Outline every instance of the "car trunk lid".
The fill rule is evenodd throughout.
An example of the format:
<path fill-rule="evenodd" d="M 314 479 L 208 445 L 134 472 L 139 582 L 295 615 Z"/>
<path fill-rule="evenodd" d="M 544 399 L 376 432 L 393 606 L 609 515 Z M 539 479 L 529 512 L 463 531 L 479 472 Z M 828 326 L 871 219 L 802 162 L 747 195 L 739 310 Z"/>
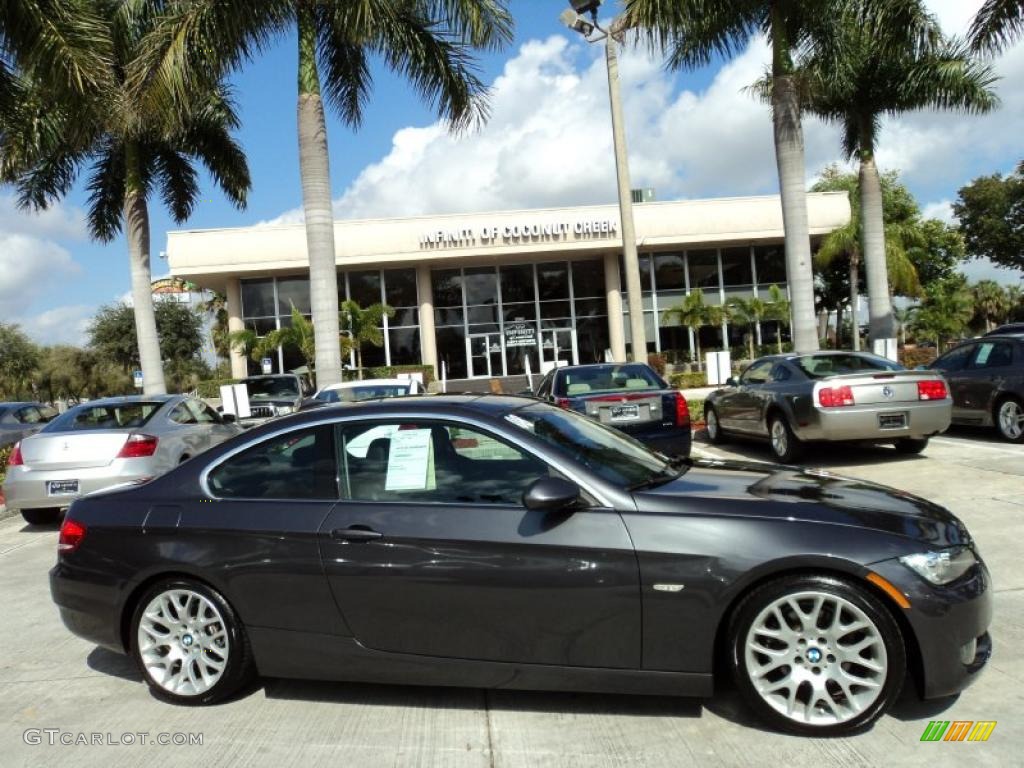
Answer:
<path fill-rule="evenodd" d="M 666 406 L 664 392 L 647 390 L 642 392 L 618 392 L 570 397 L 574 409 L 604 424 L 615 427 L 625 427 L 655 423 L 661 423 L 663 419 L 672 417 L 672 410 Z"/>
<path fill-rule="evenodd" d="M 924 381 L 945 381 L 940 374 L 930 371 L 882 371 L 873 373 L 848 374 L 833 376 L 820 380 L 815 388 L 815 404 L 822 404 L 818 392 L 822 389 L 842 387 L 850 387 L 855 405 L 870 405 L 874 404 L 889 405 L 916 403 L 922 399 L 919 394 L 918 383 Z"/>
<path fill-rule="evenodd" d="M 124 446 L 130 434 L 129 430 L 100 430 L 75 433 L 44 433 L 35 435 L 22 441 L 21 448 L 24 465 L 31 470 L 40 470 L 99 467 L 108 465 L 113 461 Z"/>

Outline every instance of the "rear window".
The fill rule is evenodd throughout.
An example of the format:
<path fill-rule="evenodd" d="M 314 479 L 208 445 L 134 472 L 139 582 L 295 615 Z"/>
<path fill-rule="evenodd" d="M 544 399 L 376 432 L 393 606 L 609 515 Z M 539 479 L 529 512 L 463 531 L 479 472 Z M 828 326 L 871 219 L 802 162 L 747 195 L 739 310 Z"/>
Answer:
<path fill-rule="evenodd" d="M 812 378 L 823 378 L 831 376 L 846 374 L 867 373 L 882 371 L 901 371 L 906 369 L 902 366 L 884 358 L 871 355 L 808 355 L 797 358 L 794 363 L 808 376 Z"/>
<path fill-rule="evenodd" d="M 663 389 L 667 386 L 649 366 L 639 364 L 596 366 L 563 371 L 559 379 L 559 394 L 570 397 L 595 393 L 637 390 Z"/>
<path fill-rule="evenodd" d="M 408 385 L 372 385 L 370 386 L 349 387 L 338 389 L 326 390 L 318 394 L 315 399 L 326 403 L 351 402 L 373 399 L 406 396 L 409 391 Z"/>
<path fill-rule="evenodd" d="M 62 432 L 135 428 L 144 426 L 162 406 L 163 402 L 134 402 L 130 403 L 101 405 L 85 405 L 69 410 L 52 421 L 44 428 L 44 432 Z"/>

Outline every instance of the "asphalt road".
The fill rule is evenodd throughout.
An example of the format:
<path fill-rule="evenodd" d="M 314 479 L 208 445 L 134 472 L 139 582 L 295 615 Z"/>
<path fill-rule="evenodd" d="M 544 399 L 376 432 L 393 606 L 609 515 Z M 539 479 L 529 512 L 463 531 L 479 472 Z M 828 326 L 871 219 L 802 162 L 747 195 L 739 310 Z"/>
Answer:
<path fill-rule="evenodd" d="M 901 457 L 890 448 L 829 448 L 814 451 L 807 463 L 917 492 L 953 509 L 968 524 L 993 572 L 996 588 L 993 662 L 977 684 L 958 698 L 925 705 L 906 697 L 868 733 L 832 740 L 801 739 L 768 732 L 749 720 L 728 685 L 708 700 L 268 681 L 227 705 L 200 709 L 168 706 L 151 697 L 129 660 L 73 637 L 64 629 L 49 598 L 46 575 L 55 558 L 56 529 L 30 529 L 17 517 L 0 523 L 0 766 L 226 766 L 558 766 L 852 766 L 1021 765 L 1024 746 L 1024 569 L 1021 564 L 1024 535 L 1024 446 L 1007 446 L 979 433 L 956 433 L 933 440 L 923 457 Z M 997 720 L 997 725 L 987 743 L 922 743 L 919 738 L 930 720 Z M 698 443 L 698 449 L 710 455 L 768 459 L 767 447 L 754 444 L 710 448 Z M 201 734 L 202 744 L 151 744 L 162 734 Z M 95 735 L 105 743 L 60 745 L 59 740 L 90 741 Z"/>

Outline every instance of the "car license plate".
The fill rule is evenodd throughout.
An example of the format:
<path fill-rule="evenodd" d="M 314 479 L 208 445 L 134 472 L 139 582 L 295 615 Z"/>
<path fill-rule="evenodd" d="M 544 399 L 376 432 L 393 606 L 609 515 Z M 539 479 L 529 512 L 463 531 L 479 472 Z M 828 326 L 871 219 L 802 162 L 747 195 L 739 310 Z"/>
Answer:
<path fill-rule="evenodd" d="M 880 429 L 902 429 L 907 427 L 907 413 L 883 413 L 878 416 Z"/>
<path fill-rule="evenodd" d="M 638 405 L 619 405 L 610 407 L 610 416 L 612 420 L 634 420 L 639 418 L 640 414 Z"/>
<path fill-rule="evenodd" d="M 79 480 L 56 480 L 54 481 L 48 481 L 47 486 L 48 494 L 52 496 L 61 495 L 77 494 L 79 490 Z"/>

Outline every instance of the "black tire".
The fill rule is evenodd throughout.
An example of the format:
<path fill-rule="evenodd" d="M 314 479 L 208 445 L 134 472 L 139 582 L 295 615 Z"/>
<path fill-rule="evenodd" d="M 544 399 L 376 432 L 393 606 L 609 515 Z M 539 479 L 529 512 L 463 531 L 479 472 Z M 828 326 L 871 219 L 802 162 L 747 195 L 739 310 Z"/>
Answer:
<path fill-rule="evenodd" d="M 186 579 L 169 579 L 155 584 L 143 594 L 133 610 L 129 639 L 132 655 L 153 695 L 173 704 L 196 706 L 213 704 L 229 698 L 245 686 L 255 676 L 255 667 L 249 642 L 243 625 L 230 604 L 215 590 L 200 582 Z M 194 637 L 205 632 L 209 636 L 217 633 L 222 622 L 226 646 L 204 648 L 202 640 L 189 640 L 188 645 L 196 655 L 190 663 L 201 664 L 206 659 L 220 660 L 225 648 L 226 658 L 219 680 L 200 692 L 177 693 L 163 686 L 148 667 L 143 657 L 139 642 L 140 624 L 147 606 L 160 596 L 173 591 L 191 593 L 205 599 L 219 615 L 222 621 L 213 624 L 202 630 L 185 627 L 190 618 L 185 615 L 179 631 Z M 173 640 L 180 653 L 187 649 L 182 635 Z M 174 616 L 167 616 L 166 628 L 176 633 L 179 629 L 173 625 Z M 168 673 L 176 669 L 172 662 Z M 178 671 L 183 668 L 178 661 Z"/>
<path fill-rule="evenodd" d="M 1011 442 L 1021 442 L 1024 438 L 1024 430 L 1016 432 L 1009 425 L 1004 422 L 1003 418 L 1005 409 L 1012 409 L 1015 414 L 1019 417 L 1024 411 L 1024 404 L 1018 399 L 1014 397 L 1003 397 L 996 405 L 994 409 L 993 416 L 995 428 L 1002 439 Z"/>
<path fill-rule="evenodd" d="M 745 597 L 735 610 L 729 625 L 730 662 L 739 692 L 748 707 L 764 722 L 779 730 L 802 735 L 837 736 L 862 729 L 880 717 L 899 695 L 906 676 L 907 664 L 903 636 L 896 621 L 876 596 L 850 581 L 830 576 L 801 574 L 783 577 L 760 586 Z M 882 671 L 878 673 L 837 658 L 843 645 L 855 644 L 868 636 L 865 630 L 843 633 L 830 627 L 831 616 L 823 607 L 811 640 L 807 642 L 804 625 L 798 632 L 789 627 L 791 634 L 802 635 L 802 644 L 792 644 L 794 656 L 789 666 L 784 663 L 773 672 L 762 673 L 760 677 L 769 692 L 762 697 L 748 671 L 747 639 L 752 627 L 763 611 L 777 601 L 800 593 L 826 596 L 824 606 L 834 607 L 842 603 L 841 614 L 859 621 L 868 618 L 877 642 L 855 654 L 866 661 L 873 661 Z M 832 675 L 841 670 L 871 677 L 881 685 L 875 698 L 865 700 L 859 712 L 851 713 L 845 693 L 833 680 Z M 820 723 L 810 723 L 796 711 L 789 717 L 766 700 L 770 695 L 779 707 L 785 707 L 790 695 L 796 696 L 795 711 L 802 703 L 805 711 L 823 718 Z M 840 675 L 854 696 L 869 696 L 874 689 L 849 683 L 849 676 Z M 770 635 L 755 635 L 757 643 L 776 642 L 789 647 L 786 641 L 770 641 Z M 830 716 L 822 705 L 827 694 L 835 705 Z M 805 597 L 799 603 L 803 611 L 815 604 L 812 597 Z M 814 692 L 812 681 L 819 680 L 826 693 Z M 771 689 L 781 687 L 786 691 L 782 697 L 772 696 Z M 879 645 L 884 646 L 884 661 L 880 656 Z M 818 634 L 824 635 L 825 644 L 819 644 Z M 816 652 L 816 662 L 810 662 L 811 652 Z M 755 663 L 762 657 L 752 650 Z M 784 684 L 794 679 L 796 688 Z M 787 622 L 793 621 L 796 613 L 787 616 Z M 778 676 L 768 680 L 777 670 Z M 866 652 L 877 656 L 862 656 Z"/>
<path fill-rule="evenodd" d="M 721 426 L 716 409 L 710 405 L 706 405 L 705 410 L 705 423 L 708 440 L 711 444 L 719 445 L 725 442 L 725 438 Z M 713 422 L 715 426 L 714 430 L 712 427 Z"/>
<path fill-rule="evenodd" d="M 769 416 L 768 423 L 769 444 L 772 452 L 777 460 L 787 464 L 795 462 L 803 454 L 803 444 L 794 434 L 786 418 L 778 412 Z M 773 437 L 773 433 L 777 428 L 784 431 L 784 440 L 776 441 Z"/>
<path fill-rule="evenodd" d="M 21 510 L 21 514 L 26 523 L 38 526 L 54 524 L 58 519 L 60 515 L 60 508 L 38 508 L 36 509 L 25 509 Z"/>
<path fill-rule="evenodd" d="M 896 441 L 894 445 L 897 452 L 910 455 L 915 454 L 919 454 L 924 451 L 928 444 L 929 438 L 913 439 L 915 438 L 904 438 Z"/>

